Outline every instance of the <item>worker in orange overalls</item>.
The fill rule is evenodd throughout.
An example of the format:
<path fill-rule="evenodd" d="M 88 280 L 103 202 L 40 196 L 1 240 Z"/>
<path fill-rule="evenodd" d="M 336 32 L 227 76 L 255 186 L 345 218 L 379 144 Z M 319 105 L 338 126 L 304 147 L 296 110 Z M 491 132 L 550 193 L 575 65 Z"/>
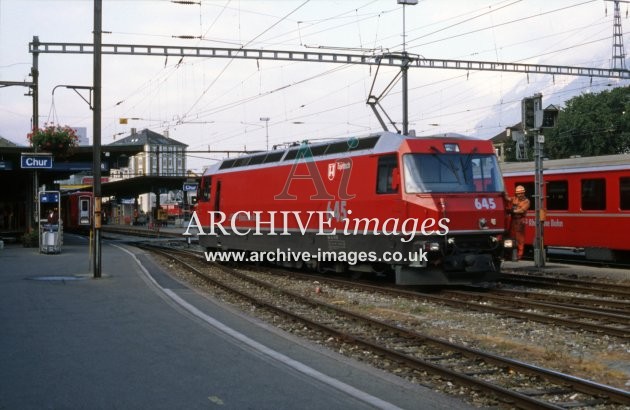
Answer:
<path fill-rule="evenodd" d="M 515 190 L 515 197 L 511 198 L 510 201 L 512 206 L 511 215 L 512 213 L 510 233 L 511 237 L 517 241 L 517 259 L 519 260 L 523 257 L 524 249 L 526 223 L 525 218 L 527 212 L 530 207 L 530 202 L 525 195 L 525 189 L 522 185 L 518 185 Z"/>

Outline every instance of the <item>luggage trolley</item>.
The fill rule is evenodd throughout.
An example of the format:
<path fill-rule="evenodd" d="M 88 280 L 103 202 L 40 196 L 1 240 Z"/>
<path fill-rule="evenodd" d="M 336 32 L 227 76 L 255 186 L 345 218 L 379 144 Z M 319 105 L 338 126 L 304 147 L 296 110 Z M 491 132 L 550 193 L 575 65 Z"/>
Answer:
<path fill-rule="evenodd" d="M 39 208 L 39 247 L 40 253 L 60 253 L 63 233 L 63 224 L 60 218 L 60 211 L 61 204 L 59 191 L 40 191 L 38 204 Z"/>

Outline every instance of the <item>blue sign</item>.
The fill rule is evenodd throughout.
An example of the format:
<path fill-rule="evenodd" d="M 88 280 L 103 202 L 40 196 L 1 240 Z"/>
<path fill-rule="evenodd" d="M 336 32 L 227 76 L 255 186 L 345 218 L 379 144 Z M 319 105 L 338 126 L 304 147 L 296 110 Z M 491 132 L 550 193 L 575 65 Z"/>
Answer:
<path fill-rule="evenodd" d="M 53 157 L 50 155 L 36 155 L 22 154 L 21 159 L 21 168 L 26 169 L 49 169 L 53 167 Z"/>
<path fill-rule="evenodd" d="M 197 188 L 198 184 L 196 183 L 184 183 L 183 186 L 183 191 L 197 191 Z"/>
<path fill-rule="evenodd" d="M 40 192 L 40 202 L 43 203 L 58 203 L 59 201 L 59 192 L 57 191 L 54 191 L 50 192 Z"/>

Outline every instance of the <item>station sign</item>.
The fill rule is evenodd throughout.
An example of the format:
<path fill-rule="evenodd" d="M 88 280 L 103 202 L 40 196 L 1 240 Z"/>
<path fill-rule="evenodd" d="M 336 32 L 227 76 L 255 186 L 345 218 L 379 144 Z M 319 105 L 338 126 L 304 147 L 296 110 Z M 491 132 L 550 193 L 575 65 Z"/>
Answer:
<path fill-rule="evenodd" d="M 25 154 L 22 154 L 21 159 L 21 169 L 51 169 L 53 166 L 53 159 L 52 155 Z"/>
<path fill-rule="evenodd" d="M 0 160 L 0 171 L 9 171 L 13 170 L 13 165 L 11 161 Z"/>
<path fill-rule="evenodd" d="M 192 191 L 195 192 L 197 191 L 198 184 L 196 183 L 185 183 L 183 184 L 183 188 L 182 190 L 186 192 Z"/>

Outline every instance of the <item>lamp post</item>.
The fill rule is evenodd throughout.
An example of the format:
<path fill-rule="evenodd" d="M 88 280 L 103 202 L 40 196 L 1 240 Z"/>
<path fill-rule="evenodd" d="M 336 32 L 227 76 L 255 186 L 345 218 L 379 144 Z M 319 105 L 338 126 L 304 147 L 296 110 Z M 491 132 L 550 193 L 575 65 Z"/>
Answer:
<path fill-rule="evenodd" d="M 270 117 L 260 117 L 260 121 L 264 121 L 265 122 L 266 134 L 266 149 L 268 152 L 269 148 L 269 142 L 268 127 L 268 123 L 270 119 Z"/>

